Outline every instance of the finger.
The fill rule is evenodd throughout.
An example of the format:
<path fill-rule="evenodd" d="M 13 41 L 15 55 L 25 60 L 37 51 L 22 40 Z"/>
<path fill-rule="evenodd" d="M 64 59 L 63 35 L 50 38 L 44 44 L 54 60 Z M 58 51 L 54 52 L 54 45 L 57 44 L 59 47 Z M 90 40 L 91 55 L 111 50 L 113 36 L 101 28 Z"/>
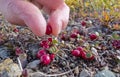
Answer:
<path fill-rule="evenodd" d="M 52 31 L 53 35 L 57 36 L 60 32 L 62 28 L 63 30 L 67 25 L 69 18 L 69 9 L 67 5 L 65 4 L 61 5 L 58 9 L 57 7 L 57 10 L 53 11 L 49 19 L 48 24 L 49 22 L 52 28 Z"/>
<path fill-rule="evenodd" d="M 32 31 L 34 33 L 39 36 L 41 36 L 45 34 L 46 28 L 46 22 L 40 11 L 37 7 L 30 3 L 25 1 L 21 1 L 17 0 L 19 1 L 10 2 L 7 7 L 7 12 L 9 13 L 5 14 L 5 16 L 8 20 L 9 21 L 13 23 L 18 24 L 25 23 Z"/>

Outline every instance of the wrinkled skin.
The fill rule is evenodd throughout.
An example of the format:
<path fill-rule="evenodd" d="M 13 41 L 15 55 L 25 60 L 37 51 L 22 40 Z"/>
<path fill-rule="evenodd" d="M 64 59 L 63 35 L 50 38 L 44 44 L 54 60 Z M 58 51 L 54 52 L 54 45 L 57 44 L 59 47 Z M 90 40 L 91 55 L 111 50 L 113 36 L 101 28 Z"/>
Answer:
<path fill-rule="evenodd" d="M 52 29 L 52 34 L 56 36 L 60 33 L 61 30 L 65 28 L 68 22 L 69 16 L 69 7 L 65 4 L 64 0 L 33 0 L 30 2 L 29 2 L 25 0 L 0 0 L 0 11 L 9 22 L 13 24 L 22 25 L 26 25 L 31 29 L 33 33 L 39 36 L 41 36 L 45 35 L 46 27 L 46 26 L 48 22 L 51 25 Z M 40 9 L 42 9 L 49 14 L 49 18 L 47 23 L 42 14 Z"/>

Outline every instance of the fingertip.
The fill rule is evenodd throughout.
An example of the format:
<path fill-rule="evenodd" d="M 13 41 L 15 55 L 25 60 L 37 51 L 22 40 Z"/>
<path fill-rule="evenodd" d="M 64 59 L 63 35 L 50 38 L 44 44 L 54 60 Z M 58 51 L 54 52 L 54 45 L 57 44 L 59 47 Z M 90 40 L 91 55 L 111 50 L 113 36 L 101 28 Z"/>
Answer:
<path fill-rule="evenodd" d="M 51 24 L 52 30 L 52 34 L 55 36 L 59 36 L 57 35 L 61 32 L 62 26 L 62 22 L 60 20 L 53 18 L 49 21 L 50 26 Z"/>

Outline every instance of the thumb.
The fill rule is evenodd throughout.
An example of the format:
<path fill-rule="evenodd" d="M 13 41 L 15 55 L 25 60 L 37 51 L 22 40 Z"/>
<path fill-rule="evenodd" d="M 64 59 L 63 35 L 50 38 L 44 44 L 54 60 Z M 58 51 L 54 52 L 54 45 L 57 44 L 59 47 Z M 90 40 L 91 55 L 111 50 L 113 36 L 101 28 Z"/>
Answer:
<path fill-rule="evenodd" d="M 6 19 L 10 22 L 14 24 L 22 24 L 22 25 L 24 24 L 28 26 L 32 31 L 34 33 L 39 36 L 43 36 L 45 34 L 46 28 L 46 22 L 43 16 L 42 15 L 42 14 L 38 8 L 34 5 L 28 2 L 24 1 L 14 0 L 15 1 L 11 1 L 7 6 L 7 8 L 5 12 L 4 10 L 4 15 Z"/>

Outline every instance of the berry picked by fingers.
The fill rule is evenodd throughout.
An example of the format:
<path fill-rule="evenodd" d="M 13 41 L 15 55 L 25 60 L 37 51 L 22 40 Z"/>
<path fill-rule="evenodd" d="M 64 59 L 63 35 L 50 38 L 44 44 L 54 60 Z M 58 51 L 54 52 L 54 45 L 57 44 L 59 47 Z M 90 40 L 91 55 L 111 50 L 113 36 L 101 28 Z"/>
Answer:
<path fill-rule="evenodd" d="M 52 29 L 50 24 L 48 24 L 46 30 L 46 34 L 49 35 L 52 33 Z"/>

